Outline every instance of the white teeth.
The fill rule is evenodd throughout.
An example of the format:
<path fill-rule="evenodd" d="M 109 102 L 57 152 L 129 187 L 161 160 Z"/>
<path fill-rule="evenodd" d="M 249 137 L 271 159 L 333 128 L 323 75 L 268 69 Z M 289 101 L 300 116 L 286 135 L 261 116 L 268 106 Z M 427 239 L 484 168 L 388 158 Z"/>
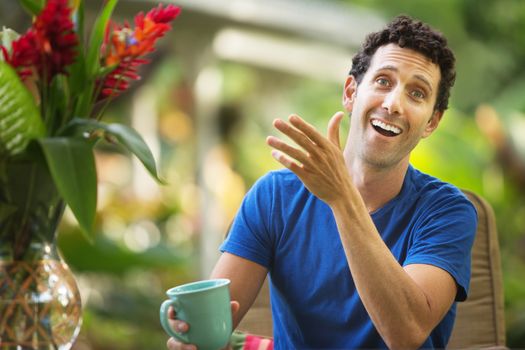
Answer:
<path fill-rule="evenodd" d="M 400 134 L 401 133 L 401 129 L 391 125 L 389 125 L 379 120 L 375 119 L 373 119 L 371 123 L 372 123 L 373 126 L 379 127 L 385 130 L 390 131 L 396 134 Z"/>

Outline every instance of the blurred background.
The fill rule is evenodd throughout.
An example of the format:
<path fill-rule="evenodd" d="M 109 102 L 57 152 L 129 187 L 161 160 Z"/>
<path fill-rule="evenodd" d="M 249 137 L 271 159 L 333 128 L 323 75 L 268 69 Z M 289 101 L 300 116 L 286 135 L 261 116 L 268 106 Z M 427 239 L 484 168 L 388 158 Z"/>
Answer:
<path fill-rule="evenodd" d="M 413 155 L 412 162 L 416 167 L 463 188 L 477 192 L 486 198 L 495 209 L 502 253 L 508 344 L 510 348 L 525 348 L 525 97 L 525 1 L 519 0 L 338 0 L 174 0 L 183 10 L 172 30 L 141 72 L 142 78 L 105 113 L 104 120 L 127 122 L 138 130 L 152 149 L 168 184 L 162 187 L 153 182 L 138 163 L 120 149 L 105 145 L 97 150 L 99 189 L 97 232 L 93 243 L 87 242 L 80 233 L 71 214 L 67 213 L 59 236 L 59 245 L 63 255 L 78 279 L 84 304 L 84 323 L 74 350 L 163 349 L 167 339 L 158 322 L 158 307 L 165 298 L 164 291 L 174 285 L 206 277 L 218 256 L 217 248 L 245 193 L 257 178 L 269 170 L 279 168 L 264 141 L 267 135 L 274 134 L 271 125 L 272 119 L 297 113 L 324 131 L 329 118 L 341 108 L 342 87 L 354 54 L 367 33 L 379 29 L 395 15 L 405 13 L 427 22 L 444 32 L 456 54 L 458 75 L 450 106 L 437 132 L 422 142 Z M 28 27 L 28 17 L 15 0 L 1 0 L 0 5 L 0 23 L 19 31 Z M 120 0 L 113 17 L 117 22 L 132 21 L 135 14 L 155 7 L 158 1 Z M 98 14 L 102 0 L 88 0 L 88 22 Z M 349 123 L 345 119 L 342 131 L 345 135 Z"/>

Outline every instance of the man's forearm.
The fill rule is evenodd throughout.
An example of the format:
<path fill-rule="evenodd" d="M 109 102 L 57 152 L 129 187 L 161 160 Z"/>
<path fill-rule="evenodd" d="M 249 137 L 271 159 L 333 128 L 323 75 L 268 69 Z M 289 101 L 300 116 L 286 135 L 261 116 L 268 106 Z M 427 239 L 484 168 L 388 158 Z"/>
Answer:
<path fill-rule="evenodd" d="M 381 238 L 365 206 L 360 200 L 347 201 L 331 205 L 337 224 L 341 240 L 353 279 L 362 301 L 376 328 L 390 348 L 418 348 L 426 338 L 436 323 L 431 311 L 429 300 L 423 291 L 399 264 Z"/>
<path fill-rule="evenodd" d="M 235 329 L 251 306 L 256 297 L 259 292 L 268 272 L 266 268 L 249 260 L 227 253 L 223 253 L 219 259 L 212 272 L 210 278 L 227 278 L 231 280 L 230 289 L 231 300 L 236 301 L 241 305 L 233 315 L 233 328 Z"/>

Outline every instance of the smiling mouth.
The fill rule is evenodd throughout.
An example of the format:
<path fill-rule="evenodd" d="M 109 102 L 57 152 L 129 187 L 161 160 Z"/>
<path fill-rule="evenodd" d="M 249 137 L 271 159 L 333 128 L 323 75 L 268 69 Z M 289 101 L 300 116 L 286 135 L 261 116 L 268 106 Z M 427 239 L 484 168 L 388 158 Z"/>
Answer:
<path fill-rule="evenodd" d="M 402 131 L 401 129 L 395 126 L 388 124 L 376 119 L 373 119 L 371 122 L 372 127 L 379 133 L 384 136 L 390 137 L 394 137 L 399 135 Z"/>

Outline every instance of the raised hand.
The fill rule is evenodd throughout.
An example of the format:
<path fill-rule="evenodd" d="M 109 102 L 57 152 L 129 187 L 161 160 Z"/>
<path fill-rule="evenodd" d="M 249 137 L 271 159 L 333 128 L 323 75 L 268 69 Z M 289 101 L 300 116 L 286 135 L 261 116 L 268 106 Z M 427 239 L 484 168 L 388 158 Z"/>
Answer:
<path fill-rule="evenodd" d="M 291 115 L 288 123 L 278 118 L 273 122 L 274 127 L 294 141 L 301 148 L 297 148 L 273 136 L 267 137 L 267 144 L 273 148 L 272 156 L 283 165 L 295 173 L 313 194 L 328 204 L 343 198 L 345 192 L 352 187 L 350 176 L 346 167 L 342 151 L 340 147 L 339 128 L 341 121 L 344 116 L 344 112 L 336 112 L 329 121 L 327 137 L 323 136 L 311 125 L 296 115 Z"/>

